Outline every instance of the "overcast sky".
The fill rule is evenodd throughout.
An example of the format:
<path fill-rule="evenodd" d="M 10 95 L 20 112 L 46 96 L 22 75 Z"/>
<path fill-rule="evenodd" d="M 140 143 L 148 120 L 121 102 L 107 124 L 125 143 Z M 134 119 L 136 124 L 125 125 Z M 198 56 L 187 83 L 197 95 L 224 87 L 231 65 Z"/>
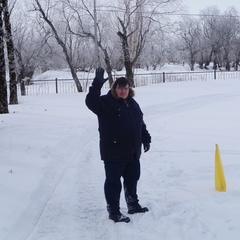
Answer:
<path fill-rule="evenodd" d="M 199 11 L 204 9 L 210 6 L 217 6 L 221 12 L 222 13 L 230 7 L 234 6 L 240 14 L 240 5 L 239 0 L 203 0 L 199 1 L 193 0 L 182 0 L 182 1 L 188 8 L 189 13 L 199 13 Z"/>

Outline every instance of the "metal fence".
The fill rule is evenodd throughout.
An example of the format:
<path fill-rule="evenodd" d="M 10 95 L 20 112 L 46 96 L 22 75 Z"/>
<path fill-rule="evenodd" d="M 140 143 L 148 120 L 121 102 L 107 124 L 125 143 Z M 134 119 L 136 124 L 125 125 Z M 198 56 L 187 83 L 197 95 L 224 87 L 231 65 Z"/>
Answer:
<path fill-rule="evenodd" d="M 164 72 L 160 73 L 154 73 L 134 74 L 134 82 L 136 87 L 157 84 L 170 82 L 189 81 L 204 81 L 208 80 L 229 79 L 235 79 L 240 78 L 240 71 L 207 71 L 203 72 L 178 72 L 168 73 Z M 27 82 L 23 82 L 24 86 L 22 86 L 21 89 L 24 87 L 24 95 L 38 95 L 54 93 L 72 93 L 77 92 L 76 84 L 73 79 L 56 79 L 49 80 L 39 80 Z M 92 79 L 79 79 L 83 89 L 83 91 L 87 91 L 88 87 L 92 84 Z M 114 79 L 115 79 L 124 75 L 113 75 Z M 110 88 L 107 82 L 103 87 L 106 88 Z"/>

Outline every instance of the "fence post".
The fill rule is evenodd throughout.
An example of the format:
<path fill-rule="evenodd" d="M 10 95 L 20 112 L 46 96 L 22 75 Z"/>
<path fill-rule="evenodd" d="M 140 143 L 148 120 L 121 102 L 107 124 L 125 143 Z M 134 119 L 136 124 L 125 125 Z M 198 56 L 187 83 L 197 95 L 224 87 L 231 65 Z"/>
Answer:
<path fill-rule="evenodd" d="M 58 93 L 58 81 L 56 77 L 55 79 L 55 83 L 56 89 L 56 93 Z"/>
<path fill-rule="evenodd" d="M 163 72 L 163 83 L 165 83 L 165 72 Z"/>

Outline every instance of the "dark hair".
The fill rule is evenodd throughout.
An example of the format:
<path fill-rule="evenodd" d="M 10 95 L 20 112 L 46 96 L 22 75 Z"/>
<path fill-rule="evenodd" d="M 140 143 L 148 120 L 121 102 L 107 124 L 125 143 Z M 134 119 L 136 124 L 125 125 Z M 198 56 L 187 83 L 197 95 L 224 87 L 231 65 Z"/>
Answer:
<path fill-rule="evenodd" d="M 127 78 L 123 77 L 119 77 L 121 78 L 117 78 L 115 82 L 113 83 L 113 87 L 116 88 L 117 86 L 121 87 L 125 87 L 127 85 L 131 86 L 130 82 Z"/>
<path fill-rule="evenodd" d="M 132 97 L 134 96 L 134 92 L 131 86 L 131 85 L 130 81 L 127 78 L 123 77 L 119 77 L 121 78 L 117 78 L 113 83 L 111 87 L 111 91 L 113 96 L 116 97 L 117 97 L 116 93 L 116 89 L 119 85 L 119 87 L 124 87 L 128 85 L 129 85 L 130 89 L 129 90 L 129 95 L 127 96 Z"/>

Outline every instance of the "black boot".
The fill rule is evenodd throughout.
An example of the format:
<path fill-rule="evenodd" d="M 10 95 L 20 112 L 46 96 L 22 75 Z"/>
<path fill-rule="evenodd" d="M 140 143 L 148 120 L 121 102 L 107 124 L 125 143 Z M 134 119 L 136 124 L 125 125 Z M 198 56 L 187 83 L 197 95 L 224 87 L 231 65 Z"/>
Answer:
<path fill-rule="evenodd" d="M 148 211 L 150 210 L 146 207 L 143 207 L 139 204 L 137 204 L 133 206 L 128 206 L 128 214 L 143 213 Z"/>
<path fill-rule="evenodd" d="M 130 218 L 124 215 L 120 212 L 113 214 L 109 214 L 109 219 L 113 220 L 115 222 L 123 222 L 127 223 L 130 222 Z"/>

